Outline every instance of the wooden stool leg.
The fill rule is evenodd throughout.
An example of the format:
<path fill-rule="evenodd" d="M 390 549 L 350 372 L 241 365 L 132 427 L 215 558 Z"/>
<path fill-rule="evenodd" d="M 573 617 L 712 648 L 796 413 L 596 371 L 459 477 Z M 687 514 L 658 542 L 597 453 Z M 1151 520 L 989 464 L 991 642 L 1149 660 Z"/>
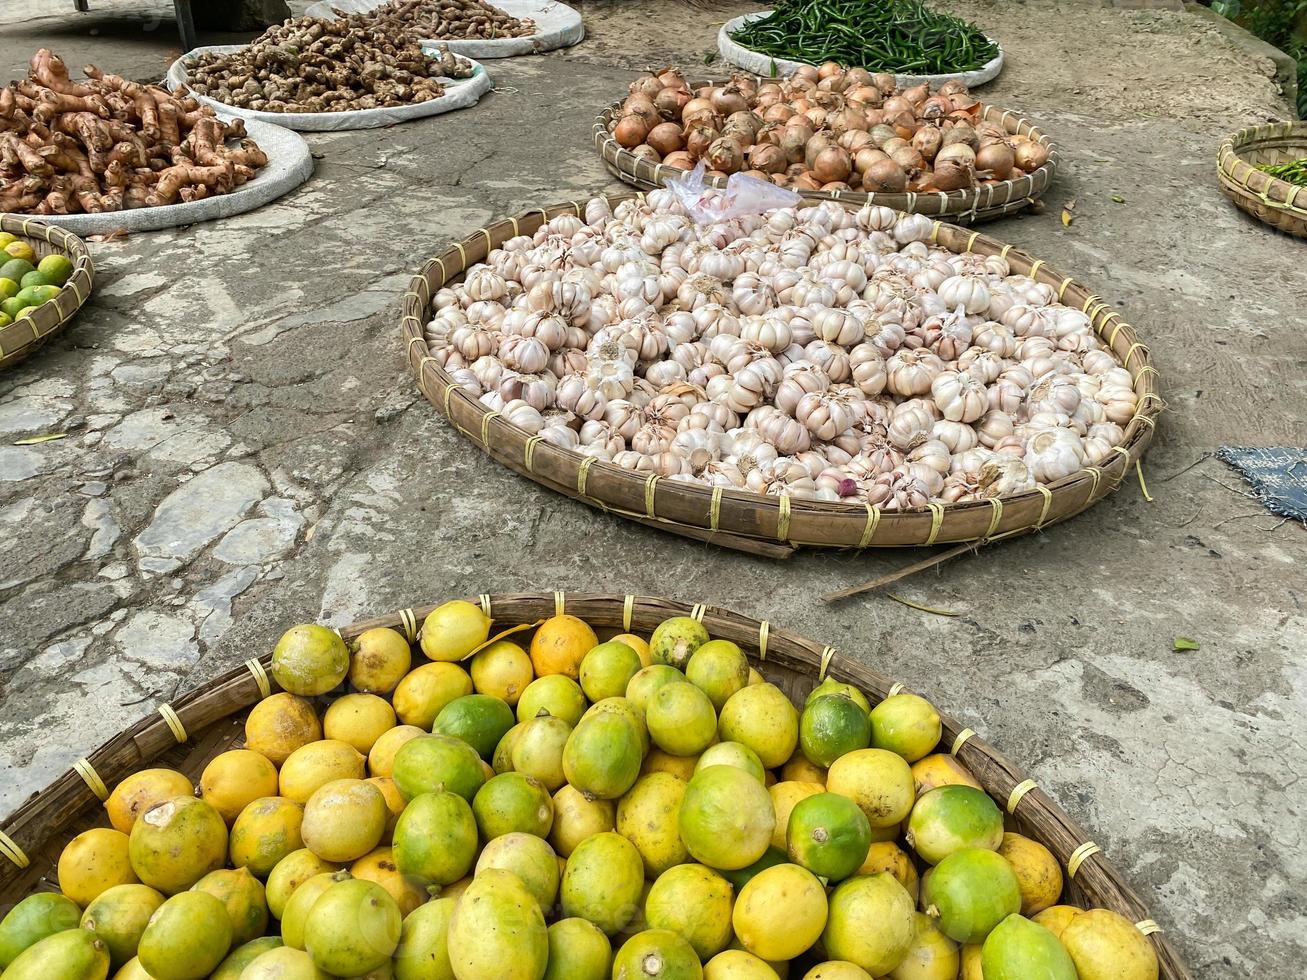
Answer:
<path fill-rule="evenodd" d="M 193 14 L 191 7 L 190 0 L 174 0 L 174 4 L 180 35 L 183 52 L 188 52 L 196 48 L 196 33 Z"/>

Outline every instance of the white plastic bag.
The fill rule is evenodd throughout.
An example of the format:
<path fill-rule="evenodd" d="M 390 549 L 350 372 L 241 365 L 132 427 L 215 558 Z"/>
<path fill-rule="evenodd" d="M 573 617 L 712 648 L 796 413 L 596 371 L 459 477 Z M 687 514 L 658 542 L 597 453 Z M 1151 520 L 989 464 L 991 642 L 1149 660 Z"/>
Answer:
<path fill-rule="evenodd" d="M 725 190 L 705 185 L 705 163 L 701 160 L 694 169 L 681 177 L 668 180 L 665 185 L 675 196 L 685 209 L 689 217 L 697 224 L 715 223 L 746 215 L 762 213 L 774 209 L 797 206 L 801 200 L 800 195 L 763 180 L 741 173 L 730 175 Z"/>

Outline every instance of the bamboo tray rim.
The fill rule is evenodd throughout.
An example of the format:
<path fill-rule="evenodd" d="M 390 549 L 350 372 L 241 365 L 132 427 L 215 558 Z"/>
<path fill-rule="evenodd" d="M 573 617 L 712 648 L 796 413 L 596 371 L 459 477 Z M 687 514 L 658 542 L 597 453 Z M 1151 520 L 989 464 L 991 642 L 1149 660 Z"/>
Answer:
<path fill-rule="evenodd" d="M 57 294 L 28 314 L 0 328 L 0 369 L 16 364 L 25 359 L 63 330 L 89 298 L 94 286 L 94 268 L 86 243 L 75 235 L 37 217 L 3 213 L 0 217 L 0 230 L 35 243 L 44 242 L 52 252 L 66 255 L 73 261 L 73 272 Z"/>
<path fill-rule="evenodd" d="M 1120 314 L 1081 284 L 1013 246 L 954 225 L 934 221 L 931 241 L 961 254 L 981 248 L 1014 264 L 1012 269 L 1055 288 L 1060 301 L 1072 287 L 1086 298 L 1080 307 L 1121 364 L 1131 371 L 1139 404 L 1121 443 L 1106 461 L 1024 494 L 956 504 L 931 503 L 921 509 L 894 511 L 867 504 L 818 501 L 707 486 L 640 474 L 547 442 L 508 422 L 456 383 L 434 359 L 423 335 L 432 295 L 509 237 L 532 232 L 551 217 L 568 213 L 583 216 L 585 202 L 573 201 L 524 212 L 481 229 L 424 263 L 404 294 L 401 321 L 407 359 L 424 395 L 466 437 L 499 462 L 542 485 L 606 511 L 692 537 L 782 558 L 799 547 L 911 547 L 967 541 L 985 543 L 1042 528 L 1077 514 L 1121 486 L 1132 466 L 1143 483 L 1140 462 L 1163 408 L 1150 351 Z M 610 206 L 643 194 L 602 195 Z M 840 532 L 826 533 L 824 521 L 841 523 Z M 755 541 L 767 542 L 768 550 L 751 545 Z M 807 199 L 800 208 L 821 204 Z M 850 202 L 836 202 L 854 211 Z"/>
<path fill-rule="evenodd" d="M 199 752 L 210 733 L 275 691 L 269 672 L 272 655 L 266 653 L 186 693 L 113 737 L 19 807 L 0 827 L 0 894 L 14 900 L 39 885 L 53 887 L 53 879 L 32 863 L 28 853 L 48 849 L 77 817 L 94 813 L 112 785 L 171 750 L 192 743 Z M 689 616 L 702 622 L 711 635 L 740 643 L 758 666 L 775 665 L 794 678 L 836 679 L 855 684 L 876 701 L 910 689 L 864 663 L 788 629 L 711 605 L 631 594 L 553 592 L 467 596 L 499 623 L 530 623 L 567 612 L 600 627 L 647 630 L 669 616 Z M 1158 955 L 1164 980 L 1193 980 L 1190 973 L 1156 921 L 1098 845 L 1040 786 L 971 728 L 940 711 L 943 732 L 937 751 L 950 753 L 969 769 L 1010 817 L 1034 828 L 1033 836 L 1052 850 L 1065 872 L 1067 891 L 1079 890 L 1091 902 L 1124 915 L 1148 938 Z M 336 630 L 347 642 L 370 628 L 387 627 L 402 633 L 411 645 L 419 640 L 421 623 L 435 603 L 357 622 Z M 222 751 L 232 742 L 211 746 Z"/>
<path fill-rule="evenodd" d="M 981 187 L 952 191 L 887 193 L 883 192 L 806 190 L 796 191 L 802 198 L 888 206 L 901 211 L 976 221 L 981 221 L 1010 214 L 1027 207 L 1047 190 L 1055 176 L 1059 160 L 1058 146 L 1035 125 L 1016 112 L 978 100 L 981 120 L 996 121 L 1010 133 L 1028 135 L 1049 150 L 1049 159 L 1044 165 L 1023 177 Z M 622 180 L 647 189 L 661 186 L 668 180 L 682 177 L 688 171 L 639 158 L 616 142 L 606 127 L 624 100 L 620 100 L 601 109 L 592 127 L 593 143 L 609 169 Z M 705 183 L 720 188 L 726 187 L 727 178 L 705 177 Z M 723 79 L 693 84 L 720 84 Z"/>

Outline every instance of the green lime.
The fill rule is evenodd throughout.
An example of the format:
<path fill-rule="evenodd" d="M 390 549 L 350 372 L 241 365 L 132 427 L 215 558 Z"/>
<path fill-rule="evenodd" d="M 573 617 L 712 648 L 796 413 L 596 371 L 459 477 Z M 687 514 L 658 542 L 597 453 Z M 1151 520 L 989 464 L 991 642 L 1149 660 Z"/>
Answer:
<path fill-rule="evenodd" d="M 787 829 L 787 843 L 790 859 L 818 876 L 833 881 L 839 881 L 855 873 L 866 859 L 871 841 L 871 828 L 859 805 L 847 797 L 828 792 L 814 795 L 801 800 L 791 811 Z"/>
<path fill-rule="evenodd" d="M 60 254 L 53 254 L 43 257 L 37 265 L 37 269 L 42 273 L 47 276 L 52 284 L 61 286 L 68 281 L 73 272 L 73 264 L 69 258 Z"/>
<path fill-rule="evenodd" d="M 18 240 L 16 236 L 7 232 L 0 232 L 0 249 L 4 248 L 11 243 Z"/>
<path fill-rule="evenodd" d="M 11 279 L 5 278 L 0 278 L 0 300 L 10 298 L 16 295 L 20 288 L 20 284 Z"/>
<path fill-rule="evenodd" d="M 21 289 L 15 298 L 23 300 L 30 306 L 40 305 L 58 295 L 59 287 L 44 285 L 32 285 Z"/>
<path fill-rule="evenodd" d="M 5 313 L 0 312 L 0 327 L 6 326 L 12 323 L 13 319 Z"/>
<path fill-rule="evenodd" d="M 3 313 L 12 320 L 17 318 L 23 310 L 32 305 L 27 301 L 16 296 L 0 301 L 0 313 Z"/>
<path fill-rule="evenodd" d="M 46 275 L 38 269 L 24 275 L 20 283 L 22 288 L 41 286 L 54 285 Z"/>
<path fill-rule="evenodd" d="M 15 258 L 24 260 L 31 263 L 36 261 L 36 254 L 34 249 L 30 243 L 20 240 L 15 240 L 3 246 L 4 252 Z"/>
<path fill-rule="evenodd" d="M 476 749 L 483 759 L 490 760 L 500 740 L 516 722 L 512 708 L 501 699 L 489 695 L 473 694 L 456 698 L 444 707 L 437 716 L 432 728 L 433 734 L 441 734 L 461 739 Z"/>
<path fill-rule="evenodd" d="M 18 258 L 6 260 L 0 266 L 0 278 L 10 279 L 15 282 L 20 282 L 23 276 L 35 269 L 31 262 Z"/>
<path fill-rule="evenodd" d="M 872 724 L 868 716 L 854 700 L 840 693 L 819 697 L 807 703 L 800 719 L 800 745 L 803 753 L 815 766 L 828 767 L 848 752 L 867 748 L 871 741 Z"/>

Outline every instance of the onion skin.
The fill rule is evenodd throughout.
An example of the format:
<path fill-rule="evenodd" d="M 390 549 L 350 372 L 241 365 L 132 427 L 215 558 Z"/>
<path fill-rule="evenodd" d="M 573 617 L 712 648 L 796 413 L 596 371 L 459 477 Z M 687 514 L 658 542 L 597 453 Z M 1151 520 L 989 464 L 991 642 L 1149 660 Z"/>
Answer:
<path fill-rule="evenodd" d="M 854 153 L 853 160 L 853 170 L 862 175 L 872 165 L 878 161 L 891 159 L 882 151 L 870 146 L 865 146 Z"/>
<path fill-rule="evenodd" d="M 662 155 L 657 152 L 654 148 L 646 143 L 636 147 L 631 151 L 633 155 L 640 158 L 647 159 L 654 163 L 659 163 L 662 159 Z"/>
<path fill-rule="evenodd" d="M 686 144 L 680 126 L 672 122 L 662 122 L 649 131 L 646 140 L 647 144 L 661 155 L 665 155 L 683 149 Z"/>
<path fill-rule="evenodd" d="M 874 145 L 868 132 L 864 130 L 858 129 L 848 131 L 841 135 L 837 143 L 852 154 L 865 147 Z"/>
<path fill-rule="evenodd" d="M 892 160 L 906 171 L 923 168 L 926 162 L 921 153 L 911 146 L 907 145 L 897 149 L 890 155 Z"/>
<path fill-rule="evenodd" d="M 623 115 L 639 115 L 651 126 L 659 122 L 659 113 L 652 100 L 639 95 L 634 95 L 627 98 L 623 104 Z"/>
<path fill-rule="evenodd" d="M 693 169 L 695 162 L 686 151 L 676 151 L 665 156 L 662 161 L 665 166 L 683 169 Z"/>
<path fill-rule="evenodd" d="M 934 162 L 937 167 L 945 161 L 957 161 L 969 167 L 975 165 L 976 159 L 976 153 L 965 143 L 955 143 L 944 146 L 936 155 Z"/>
<path fill-rule="evenodd" d="M 809 138 L 806 132 L 795 127 L 785 127 L 781 134 L 779 145 L 785 155 L 786 160 L 791 163 L 797 163 L 803 159 L 806 145 Z"/>
<path fill-rule="evenodd" d="M 785 123 L 797 113 L 791 106 L 778 102 L 766 107 L 762 115 L 763 121 Z"/>
<path fill-rule="evenodd" d="M 808 174 L 803 174 L 793 180 L 792 186 L 798 190 L 821 190 L 821 183 Z"/>
<path fill-rule="evenodd" d="M 956 124 L 943 131 L 942 144 L 947 146 L 957 143 L 962 143 L 968 146 L 973 150 L 979 149 L 979 137 L 971 126 L 964 124 Z"/>
<path fill-rule="evenodd" d="M 871 193 L 902 193 L 907 187 L 907 173 L 892 160 L 888 159 L 877 161 L 867 168 L 863 173 L 862 185 L 864 190 Z"/>
<path fill-rule="evenodd" d="M 649 132 L 649 127 L 643 117 L 635 114 L 630 114 L 620 118 L 613 131 L 613 136 L 620 145 L 628 149 L 634 148 L 644 142 Z"/>
<path fill-rule="evenodd" d="M 658 77 L 652 74 L 647 74 L 629 84 L 628 90 L 631 95 L 642 94 L 651 98 L 664 86 Z"/>
<path fill-rule="evenodd" d="M 929 83 L 922 83 L 906 90 L 902 93 L 904 98 L 915 106 L 924 103 L 930 94 Z"/>
<path fill-rule="evenodd" d="M 888 96 L 893 94 L 897 88 L 897 83 L 895 77 L 890 73 L 877 73 L 872 76 L 872 83 L 884 93 Z"/>

